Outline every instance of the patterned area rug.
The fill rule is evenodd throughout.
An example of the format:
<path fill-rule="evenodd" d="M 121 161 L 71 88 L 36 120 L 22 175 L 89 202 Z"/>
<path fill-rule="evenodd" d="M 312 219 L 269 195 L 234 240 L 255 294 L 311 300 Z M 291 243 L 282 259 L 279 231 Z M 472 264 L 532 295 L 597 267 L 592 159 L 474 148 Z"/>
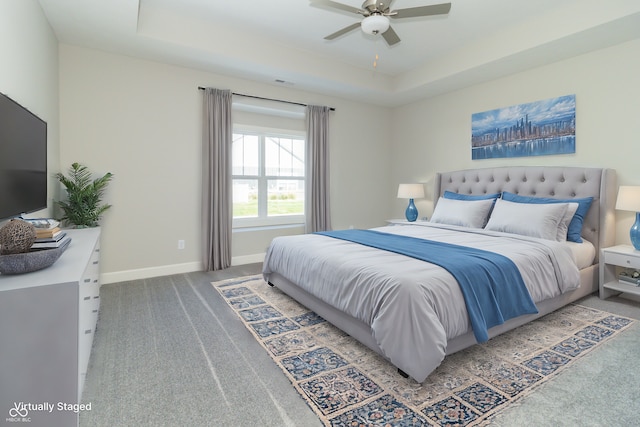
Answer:
<path fill-rule="evenodd" d="M 399 375 L 396 368 L 383 358 L 305 308 L 277 289 L 267 285 L 259 275 L 212 283 L 288 377 L 294 386 L 327 426 L 476 426 L 485 424 L 496 414 L 569 366 L 599 345 L 628 327 L 632 320 L 579 305 L 570 305 L 510 332 L 447 357 L 441 365 L 421 384 Z"/>

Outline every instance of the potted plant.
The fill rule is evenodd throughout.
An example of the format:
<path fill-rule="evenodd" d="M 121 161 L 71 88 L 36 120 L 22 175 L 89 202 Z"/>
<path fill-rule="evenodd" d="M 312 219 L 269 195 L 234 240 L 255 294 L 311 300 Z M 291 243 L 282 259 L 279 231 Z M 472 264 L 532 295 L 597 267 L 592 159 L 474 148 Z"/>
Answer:
<path fill-rule="evenodd" d="M 112 206 L 108 204 L 102 204 L 102 199 L 105 190 L 114 175 L 109 172 L 97 179 L 93 179 L 91 173 L 87 167 L 76 162 L 71 165 L 68 177 L 61 173 L 55 175 L 59 182 L 63 184 L 66 190 L 67 196 L 67 201 L 59 201 L 56 203 L 60 206 L 64 213 L 61 221 L 74 225 L 78 228 L 91 227 L 97 227 L 103 213 Z"/>

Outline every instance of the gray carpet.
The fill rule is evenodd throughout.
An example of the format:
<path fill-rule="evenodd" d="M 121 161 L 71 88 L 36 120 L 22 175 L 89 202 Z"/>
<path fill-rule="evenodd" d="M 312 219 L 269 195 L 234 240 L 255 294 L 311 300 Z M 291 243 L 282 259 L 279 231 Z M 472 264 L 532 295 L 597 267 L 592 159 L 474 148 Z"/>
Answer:
<path fill-rule="evenodd" d="M 490 425 L 494 427 L 531 426 L 547 425 L 560 426 L 625 426 L 629 427 L 640 426 L 640 388 L 637 384 L 640 380 L 640 324 L 636 324 L 610 342 L 596 349 L 566 371 L 496 417 Z M 640 320 L 640 303 L 615 297 L 603 301 L 593 295 L 581 301 L 582 305 Z"/>
<path fill-rule="evenodd" d="M 91 411 L 81 412 L 80 426 L 172 426 L 177 425 L 222 426 L 258 425 L 263 426 L 321 426 L 320 422 L 275 364 L 213 288 L 209 282 L 259 273 L 262 265 L 254 264 L 211 273 L 195 273 L 104 285 L 101 289 L 101 310 L 82 401 L 93 405 Z M 640 425 L 640 408 L 632 403 L 639 401 L 640 359 L 640 325 L 634 325 L 630 330 L 586 356 L 579 363 L 496 417 L 492 424 L 496 426 L 543 425 L 568 426 Z M 606 301 L 590 296 L 581 304 L 640 320 L 640 304 L 614 298 Z"/>
<path fill-rule="evenodd" d="M 91 411 L 81 412 L 80 426 L 234 426 L 249 425 L 272 426 L 321 426 L 320 421 L 299 396 L 286 378 L 209 283 L 229 277 L 258 273 L 260 267 L 256 265 L 217 273 L 195 273 L 105 285 L 101 289 L 101 310 L 82 401 L 93 405 Z"/>

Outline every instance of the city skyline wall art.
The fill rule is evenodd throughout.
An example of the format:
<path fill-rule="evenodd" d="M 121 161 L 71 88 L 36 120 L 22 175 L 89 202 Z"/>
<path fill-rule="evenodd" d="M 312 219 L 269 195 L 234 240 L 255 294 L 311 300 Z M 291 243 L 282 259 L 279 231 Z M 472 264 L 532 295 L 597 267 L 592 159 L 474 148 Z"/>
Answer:
<path fill-rule="evenodd" d="M 543 100 L 472 114 L 472 138 L 471 142 L 472 160 L 497 158 L 565 154 L 575 153 L 575 125 L 576 121 L 575 108 L 575 95 L 567 95 L 559 97 Z"/>

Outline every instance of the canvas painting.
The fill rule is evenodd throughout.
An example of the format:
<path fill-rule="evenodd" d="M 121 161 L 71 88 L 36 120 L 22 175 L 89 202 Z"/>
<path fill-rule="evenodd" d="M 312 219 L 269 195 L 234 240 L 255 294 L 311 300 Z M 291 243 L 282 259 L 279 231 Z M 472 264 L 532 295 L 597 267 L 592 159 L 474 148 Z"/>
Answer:
<path fill-rule="evenodd" d="M 575 95 L 568 95 L 560 97 L 523 104 L 472 114 L 472 160 L 480 159 L 548 155 L 575 153 Z"/>

